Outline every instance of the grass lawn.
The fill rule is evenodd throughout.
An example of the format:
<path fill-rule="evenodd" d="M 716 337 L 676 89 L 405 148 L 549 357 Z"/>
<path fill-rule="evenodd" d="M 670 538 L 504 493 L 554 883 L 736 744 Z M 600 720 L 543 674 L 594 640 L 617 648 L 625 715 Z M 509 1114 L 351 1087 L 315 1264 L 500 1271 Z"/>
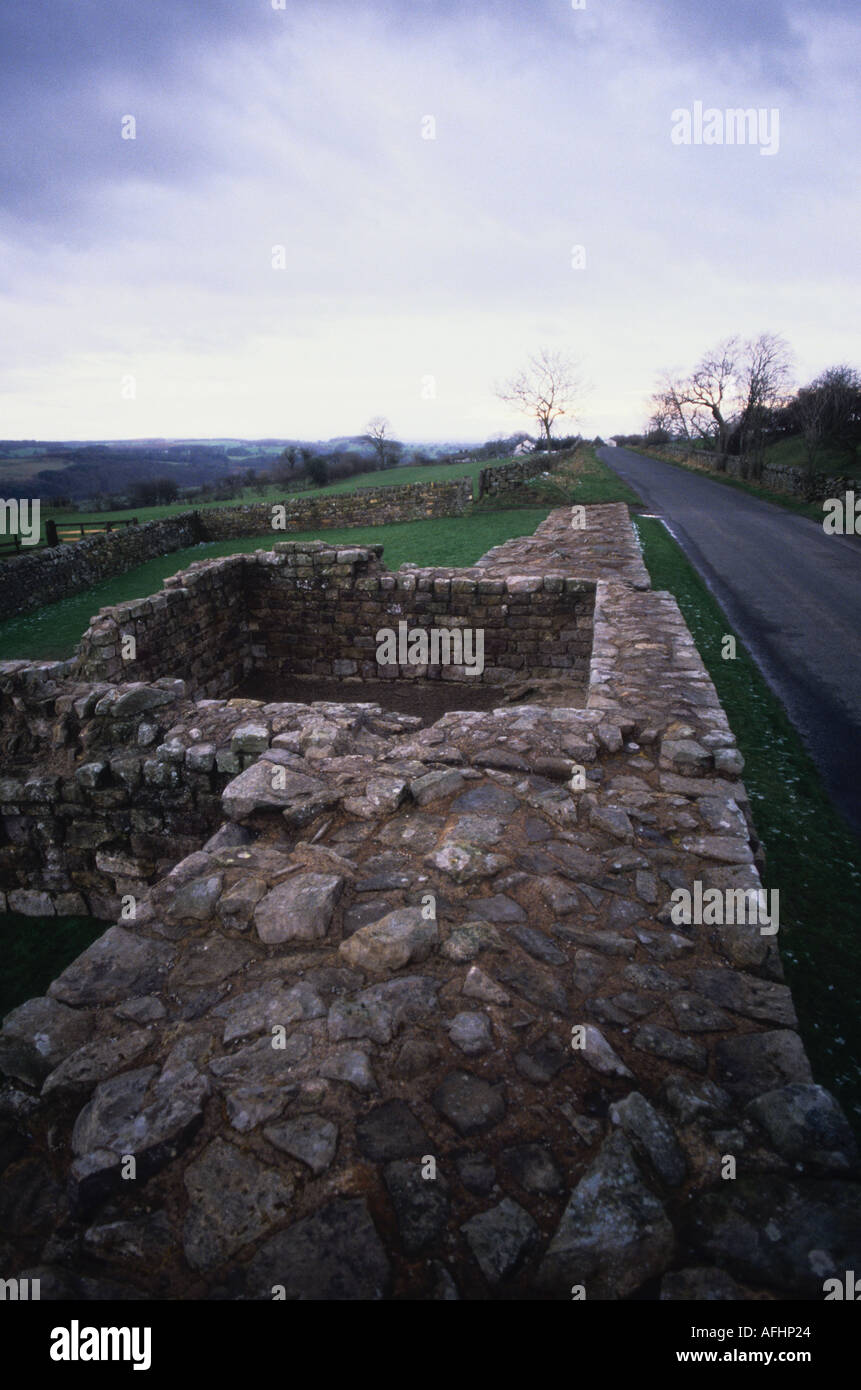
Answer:
<path fill-rule="evenodd" d="M 27 658 L 37 660 L 69 658 L 90 621 L 100 608 L 161 591 L 162 580 L 198 560 L 270 547 L 272 542 L 266 535 L 236 540 L 205 543 L 154 559 L 126 573 L 108 578 L 83 592 L 0 624 L 0 660 Z M 555 503 L 525 509 L 484 511 L 460 517 L 423 520 L 377 526 L 273 534 L 272 540 L 324 539 L 329 544 L 357 545 L 384 544 L 384 563 L 393 571 L 405 561 L 431 566 L 469 566 L 492 547 L 512 537 L 531 534 Z"/>
<path fill-rule="evenodd" d="M 813 764 L 781 705 L 737 637 L 737 659 L 724 661 L 720 654 L 722 637 L 733 630 L 708 590 L 660 521 L 637 517 L 635 521 L 654 589 L 669 590 L 677 600 L 716 687 L 746 762 L 744 776 L 758 833 L 767 854 L 765 886 L 780 891 L 780 929 L 778 941 L 816 1079 L 839 1096 L 852 1122 L 861 1129 L 861 886 L 861 848 L 832 804 Z"/>
<path fill-rule="evenodd" d="M 14 914 L 0 915 L 0 948 L 3 958 L 3 971 L 0 980 L 0 1018 L 26 1000 L 44 994 L 50 983 L 94 940 L 104 932 L 109 924 L 92 918 L 33 918 Z"/>

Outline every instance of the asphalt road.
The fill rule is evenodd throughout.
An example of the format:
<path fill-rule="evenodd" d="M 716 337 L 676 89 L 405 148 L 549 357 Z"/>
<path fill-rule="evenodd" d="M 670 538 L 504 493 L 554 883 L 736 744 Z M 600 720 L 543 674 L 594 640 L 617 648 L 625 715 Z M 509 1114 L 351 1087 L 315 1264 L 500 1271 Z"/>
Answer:
<path fill-rule="evenodd" d="M 815 761 L 834 800 L 861 837 L 861 542 L 856 538 L 826 535 L 818 523 L 682 468 L 645 457 L 626 449 L 610 447 L 598 450 L 601 459 L 638 492 L 649 511 L 661 516 L 721 605 L 731 625 L 751 653 L 774 691 L 778 694 Z"/>

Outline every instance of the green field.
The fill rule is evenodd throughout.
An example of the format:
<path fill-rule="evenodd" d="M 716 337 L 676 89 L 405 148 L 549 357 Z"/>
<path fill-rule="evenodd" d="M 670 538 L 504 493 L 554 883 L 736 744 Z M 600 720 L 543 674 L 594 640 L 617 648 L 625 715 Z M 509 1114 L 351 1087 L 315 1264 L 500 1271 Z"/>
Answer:
<path fill-rule="evenodd" d="M 3 970 L 0 979 L 0 1018 L 26 1000 L 43 994 L 51 982 L 96 938 L 102 934 L 108 924 L 92 918 L 32 918 L 14 914 L 0 915 L 0 950 L 3 956 Z"/>
<path fill-rule="evenodd" d="M 738 638 L 736 660 L 721 658 L 722 636 L 733 631 L 716 602 L 659 520 L 637 517 L 635 521 L 654 589 L 669 590 L 676 598 L 718 692 L 746 764 L 744 774 L 757 831 L 766 851 L 765 887 L 780 890 L 780 925 L 778 941 L 815 1077 L 839 1096 L 852 1122 L 861 1129 L 861 937 L 856 929 L 861 916 L 861 848 L 830 800 L 817 771 L 781 705 Z"/>
<path fill-rule="evenodd" d="M 147 507 L 132 507 L 106 513 L 65 510 L 50 511 L 43 506 L 43 518 L 49 514 L 57 523 L 80 522 L 101 524 L 107 515 L 112 520 L 137 518 L 139 522 L 161 519 L 194 510 L 266 503 L 290 503 L 293 499 L 318 495 L 339 495 L 369 488 L 400 486 L 411 483 L 448 482 L 468 476 L 475 485 L 480 468 L 511 461 L 507 459 L 494 459 L 454 465 L 433 464 L 357 474 L 321 488 L 311 487 L 289 491 L 281 484 L 271 484 L 260 490 L 252 486 L 244 488 L 237 497 L 228 501 L 216 501 L 203 498 Z"/>
<path fill-rule="evenodd" d="M 22 454 L 17 456 L 0 458 L 0 490 L 2 490 L 4 479 L 29 479 L 44 471 L 58 471 L 67 467 L 67 460 L 42 456 L 38 457 L 26 456 Z"/>
<path fill-rule="evenodd" d="M 0 660 L 27 658 L 38 660 L 69 658 L 91 619 L 103 607 L 146 596 L 161 589 L 163 580 L 195 561 L 271 547 L 269 537 L 261 536 L 201 544 L 151 560 L 127 573 L 111 577 L 78 594 L 0 624 Z M 394 571 L 405 561 L 431 566 L 464 566 L 474 563 L 485 551 L 511 537 L 530 534 L 552 508 L 545 506 L 528 509 L 500 511 L 371 527 L 348 528 L 273 535 L 273 540 L 324 538 L 329 544 L 352 545 L 381 544 L 385 546 L 384 563 Z"/>

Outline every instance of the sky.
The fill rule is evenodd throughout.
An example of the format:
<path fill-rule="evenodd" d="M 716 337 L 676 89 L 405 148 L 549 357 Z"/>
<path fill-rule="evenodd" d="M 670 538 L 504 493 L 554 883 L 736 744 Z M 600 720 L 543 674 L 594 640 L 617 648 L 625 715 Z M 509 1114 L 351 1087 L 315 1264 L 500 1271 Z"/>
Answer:
<path fill-rule="evenodd" d="M 704 351 L 726 336 L 781 332 L 794 350 L 798 384 L 838 361 L 859 365 L 858 221 L 861 12 L 852 0 L 656 0 L 376 0 L 50 0 L 4 0 L 0 14 L 0 438 L 287 437 L 318 439 L 361 433 L 370 417 L 383 414 L 406 441 L 479 440 L 531 426 L 495 394 L 538 348 L 562 351 L 578 361 L 584 383 L 574 415 L 558 420 L 556 433 L 608 434 L 642 429 L 659 372 L 690 369 Z M 723 113 L 739 107 L 763 113 L 756 133 L 728 144 Z M 721 113 L 723 142 L 695 143 L 695 105 Z M 691 112 L 691 143 L 680 143 L 681 113 Z"/>

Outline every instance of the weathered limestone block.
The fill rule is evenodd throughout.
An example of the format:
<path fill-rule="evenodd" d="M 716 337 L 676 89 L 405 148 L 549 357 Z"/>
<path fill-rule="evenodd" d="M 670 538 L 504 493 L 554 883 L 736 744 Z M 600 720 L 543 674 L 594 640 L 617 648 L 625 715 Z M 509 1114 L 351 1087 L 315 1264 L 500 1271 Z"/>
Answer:
<path fill-rule="evenodd" d="M 49 996 L 71 1006 L 98 1005 L 116 1002 L 132 994 L 147 994 L 158 988 L 174 955 L 170 947 L 139 936 L 121 926 L 112 926 L 85 951 L 49 986 Z"/>
<path fill-rule="evenodd" d="M 329 930 L 335 907 L 344 885 L 344 880 L 340 876 L 311 873 L 299 873 L 273 889 L 259 901 L 254 910 L 254 921 L 260 940 L 272 944 L 296 939 L 315 940 L 324 937 Z"/>
<path fill-rule="evenodd" d="M 569 1298 L 572 1285 L 583 1285 L 587 1298 L 620 1299 L 627 1297 L 648 1280 L 665 1269 L 673 1255 L 674 1232 L 660 1201 L 645 1183 L 627 1139 L 617 1132 L 607 1139 L 593 1164 L 576 1186 L 537 1274 L 537 1281 L 542 1288 L 560 1298 Z"/>
<path fill-rule="evenodd" d="M 359 928 L 354 934 L 341 944 L 339 952 L 349 965 L 376 973 L 390 972 L 412 962 L 418 963 L 426 959 L 438 942 L 437 921 L 425 919 L 421 908 L 403 908 L 386 915 L 378 921 Z"/>
<path fill-rule="evenodd" d="M 322 810 L 337 803 L 340 793 L 323 780 L 291 769 L 268 760 L 260 760 L 248 768 L 228 784 L 222 795 L 224 814 L 231 820 L 243 821 L 257 810 L 275 808 L 282 809 L 294 824 L 306 823 Z"/>
<path fill-rule="evenodd" d="M 87 1042 L 96 1023 L 92 1012 L 73 1009 L 48 996 L 29 1000 L 7 1015 L 0 1031 L 0 1071 L 4 1075 L 31 1085 L 41 1085 L 46 1076 L 70 1054 Z"/>

